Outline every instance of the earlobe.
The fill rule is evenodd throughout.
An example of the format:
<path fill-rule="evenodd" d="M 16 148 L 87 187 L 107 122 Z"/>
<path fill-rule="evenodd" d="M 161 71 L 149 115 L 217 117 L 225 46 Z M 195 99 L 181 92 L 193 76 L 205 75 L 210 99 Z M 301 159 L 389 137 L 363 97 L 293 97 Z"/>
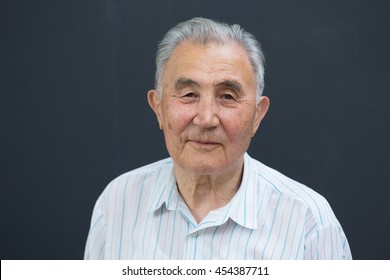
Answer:
<path fill-rule="evenodd" d="M 261 96 L 256 109 L 256 114 L 253 128 L 252 133 L 252 137 L 254 136 L 262 120 L 265 116 L 267 112 L 270 105 L 270 101 L 268 97 L 264 96 Z"/>
<path fill-rule="evenodd" d="M 163 129 L 161 116 L 160 105 L 160 99 L 156 90 L 150 90 L 147 95 L 149 106 L 150 104 L 151 109 L 155 112 L 159 125 L 160 129 Z"/>

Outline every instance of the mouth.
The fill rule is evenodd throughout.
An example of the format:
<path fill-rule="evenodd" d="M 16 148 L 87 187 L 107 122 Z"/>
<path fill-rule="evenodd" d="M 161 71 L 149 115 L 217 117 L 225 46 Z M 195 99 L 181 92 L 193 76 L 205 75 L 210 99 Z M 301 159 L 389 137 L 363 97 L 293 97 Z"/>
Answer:
<path fill-rule="evenodd" d="M 191 139 L 187 141 L 196 148 L 201 149 L 213 149 L 220 145 L 220 143 L 214 141 L 208 140 Z"/>

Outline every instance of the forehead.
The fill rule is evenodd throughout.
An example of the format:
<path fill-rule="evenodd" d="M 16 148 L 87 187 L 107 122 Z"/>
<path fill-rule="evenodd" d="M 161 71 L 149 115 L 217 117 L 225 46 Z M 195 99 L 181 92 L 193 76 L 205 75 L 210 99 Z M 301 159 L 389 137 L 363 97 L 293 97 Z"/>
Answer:
<path fill-rule="evenodd" d="M 180 78 L 189 78 L 194 80 L 201 84 L 212 84 L 221 82 L 223 80 L 236 80 L 245 87 L 255 87 L 255 81 L 253 68 L 245 51 L 238 43 L 232 41 L 228 43 L 222 44 L 211 43 L 206 45 L 189 42 L 183 42 L 175 49 L 167 64 L 163 78 L 164 82 L 164 86 L 169 86 Z"/>

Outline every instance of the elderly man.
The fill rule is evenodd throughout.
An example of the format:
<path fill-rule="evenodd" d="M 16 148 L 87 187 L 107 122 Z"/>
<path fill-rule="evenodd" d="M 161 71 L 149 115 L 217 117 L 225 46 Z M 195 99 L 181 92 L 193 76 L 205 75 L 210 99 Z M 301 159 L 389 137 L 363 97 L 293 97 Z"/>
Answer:
<path fill-rule="evenodd" d="M 160 127 L 163 131 L 170 158 L 159 161 L 124 174 L 112 181 L 99 198 L 95 206 L 85 252 L 85 259 L 351 259 L 351 254 L 347 240 L 341 227 L 326 200 L 312 190 L 253 159 L 246 152 L 250 143 L 269 107 L 269 99 L 262 95 L 264 84 L 264 59 L 259 45 L 253 36 L 236 25 L 229 25 L 202 18 L 194 18 L 171 29 L 160 43 L 157 55 L 156 89 L 148 92 L 148 101 L 156 115 Z"/>

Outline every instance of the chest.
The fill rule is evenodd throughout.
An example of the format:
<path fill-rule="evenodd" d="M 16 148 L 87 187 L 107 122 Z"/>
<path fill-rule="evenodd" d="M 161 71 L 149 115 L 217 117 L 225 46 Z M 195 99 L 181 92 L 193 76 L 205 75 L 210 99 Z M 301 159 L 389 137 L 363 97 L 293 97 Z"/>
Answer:
<path fill-rule="evenodd" d="M 260 220 L 257 229 L 251 229 L 244 227 L 229 219 L 225 223 L 217 225 L 212 223 L 196 225 L 179 211 L 170 211 L 163 208 L 159 211 L 135 220 L 111 225 L 107 235 L 106 254 L 116 255 L 121 259 L 224 259 L 283 259 L 300 258 L 303 253 L 304 240 L 302 242 L 301 225 L 296 224 L 286 228 L 287 223 L 278 222 L 277 218 Z"/>

